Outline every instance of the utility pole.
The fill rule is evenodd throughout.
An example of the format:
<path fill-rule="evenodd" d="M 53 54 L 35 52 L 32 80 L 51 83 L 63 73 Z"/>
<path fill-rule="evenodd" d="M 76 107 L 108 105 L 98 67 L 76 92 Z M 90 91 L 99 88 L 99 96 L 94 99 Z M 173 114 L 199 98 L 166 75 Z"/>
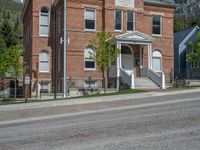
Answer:
<path fill-rule="evenodd" d="M 63 67 L 64 65 L 64 69 L 63 78 L 64 82 L 63 86 L 64 85 L 63 89 L 64 89 L 63 97 L 66 98 L 67 96 L 67 57 L 66 59 L 67 55 L 67 17 L 66 19 L 67 15 L 67 10 L 65 9 L 67 9 L 66 5 L 67 7 L 67 2 L 68 1 L 64 0 L 64 63 Z"/>

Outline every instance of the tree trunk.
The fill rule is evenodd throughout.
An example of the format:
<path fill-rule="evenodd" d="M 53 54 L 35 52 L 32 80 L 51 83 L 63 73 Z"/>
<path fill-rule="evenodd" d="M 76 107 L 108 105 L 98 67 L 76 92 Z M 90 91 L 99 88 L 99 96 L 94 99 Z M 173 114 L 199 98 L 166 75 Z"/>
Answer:
<path fill-rule="evenodd" d="M 103 77 L 103 81 L 104 93 L 106 93 L 107 89 L 107 74 L 105 70 L 102 72 Z"/>
<path fill-rule="evenodd" d="M 17 88 L 16 83 L 17 85 L 17 79 L 15 77 L 15 81 L 14 84 L 15 82 L 14 93 L 14 100 L 16 101 Z"/>

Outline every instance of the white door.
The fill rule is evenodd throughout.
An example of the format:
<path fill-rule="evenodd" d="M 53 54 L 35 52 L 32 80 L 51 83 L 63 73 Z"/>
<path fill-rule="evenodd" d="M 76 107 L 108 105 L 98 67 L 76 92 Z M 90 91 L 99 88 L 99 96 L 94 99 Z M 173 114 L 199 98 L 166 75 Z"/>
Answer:
<path fill-rule="evenodd" d="M 122 55 L 121 60 L 121 64 L 123 69 L 128 70 L 133 70 L 133 56 L 131 55 L 124 55 L 126 54 Z"/>
<path fill-rule="evenodd" d="M 161 58 L 159 57 L 153 57 L 153 70 L 156 71 L 161 71 L 162 70 L 161 65 Z"/>

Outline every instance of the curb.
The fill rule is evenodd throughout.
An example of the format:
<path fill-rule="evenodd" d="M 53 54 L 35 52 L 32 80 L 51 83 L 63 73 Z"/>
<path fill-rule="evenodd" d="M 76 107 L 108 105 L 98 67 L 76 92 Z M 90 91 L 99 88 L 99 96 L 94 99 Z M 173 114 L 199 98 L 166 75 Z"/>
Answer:
<path fill-rule="evenodd" d="M 93 103 L 108 102 L 125 100 L 136 99 L 150 97 L 154 97 L 170 95 L 183 94 L 189 93 L 193 93 L 200 92 L 200 88 L 196 89 L 184 90 L 178 91 L 160 92 L 149 92 L 143 93 L 127 94 L 119 95 L 107 96 L 95 97 L 78 99 L 62 100 L 56 101 L 40 102 L 30 103 L 18 104 L 6 105 L 0 106 L 0 111 L 8 111 L 17 110 L 34 109 L 39 108 L 54 107 L 58 106 L 75 105 L 88 104 Z"/>

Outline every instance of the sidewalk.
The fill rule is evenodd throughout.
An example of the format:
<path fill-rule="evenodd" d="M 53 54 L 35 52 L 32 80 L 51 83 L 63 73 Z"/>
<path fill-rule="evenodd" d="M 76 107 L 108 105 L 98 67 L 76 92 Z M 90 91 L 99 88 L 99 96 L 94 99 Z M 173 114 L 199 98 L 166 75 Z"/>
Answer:
<path fill-rule="evenodd" d="M 121 95 L 105 96 L 97 97 L 83 98 L 71 99 L 50 101 L 38 102 L 28 103 L 18 104 L 4 105 L 0 106 L 0 111 L 19 110 L 31 109 L 40 108 L 52 107 L 59 106 L 73 105 L 95 103 L 108 102 L 125 100 L 136 99 L 148 97 L 156 97 L 160 96 L 171 95 L 187 93 L 191 93 L 200 92 L 200 88 L 194 88 L 196 89 L 191 89 L 175 91 L 169 91 L 149 92 L 141 93 L 127 94 Z"/>

